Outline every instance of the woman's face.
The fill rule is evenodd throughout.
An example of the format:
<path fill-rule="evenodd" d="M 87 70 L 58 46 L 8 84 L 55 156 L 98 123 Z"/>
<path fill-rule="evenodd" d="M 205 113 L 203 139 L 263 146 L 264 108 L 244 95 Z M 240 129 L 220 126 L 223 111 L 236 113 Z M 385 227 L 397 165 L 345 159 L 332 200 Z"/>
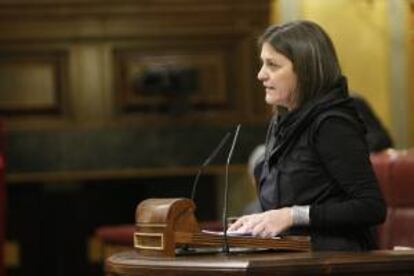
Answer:
<path fill-rule="evenodd" d="M 282 106 L 290 110 L 294 109 L 296 104 L 295 101 L 296 97 L 297 77 L 293 69 L 293 64 L 287 57 L 276 51 L 274 49 L 269 43 L 265 42 L 262 46 L 261 53 L 262 66 L 257 76 L 265 88 L 266 93 L 265 98 L 266 103 L 273 106 Z"/>

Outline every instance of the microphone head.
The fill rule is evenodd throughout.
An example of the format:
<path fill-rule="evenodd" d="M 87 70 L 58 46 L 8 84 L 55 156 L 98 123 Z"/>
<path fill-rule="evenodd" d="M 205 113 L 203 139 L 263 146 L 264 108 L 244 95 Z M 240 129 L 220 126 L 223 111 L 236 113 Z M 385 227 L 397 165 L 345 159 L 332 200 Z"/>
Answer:
<path fill-rule="evenodd" d="M 238 138 L 239 133 L 241 126 L 241 124 L 238 124 L 236 128 L 236 129 L 233 139 L 232 145 L 229 152 L 227 160 L 227 165 L 230 164 L 230 161 L 232 157 L 236 142 Z"/>

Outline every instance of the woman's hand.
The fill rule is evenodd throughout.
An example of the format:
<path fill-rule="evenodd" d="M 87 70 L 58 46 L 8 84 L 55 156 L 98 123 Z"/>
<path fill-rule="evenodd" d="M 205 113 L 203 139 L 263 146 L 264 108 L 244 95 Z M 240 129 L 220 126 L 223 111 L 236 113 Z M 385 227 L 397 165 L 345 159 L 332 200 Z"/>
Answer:
<path fill-rule="evenodd" d="M 291 208 L 286 207 L 281 209 L 271 210 L 261 213 L 254 214 L 241 217 L 234 223 L 229 227 L 228 231 L 236 231 L 246 233 L 252 233 L 253 236 L 257 236 L 267 238 L 275 236 L 284 231 L 288 229 L 293 225 L 293 221 Z"/>

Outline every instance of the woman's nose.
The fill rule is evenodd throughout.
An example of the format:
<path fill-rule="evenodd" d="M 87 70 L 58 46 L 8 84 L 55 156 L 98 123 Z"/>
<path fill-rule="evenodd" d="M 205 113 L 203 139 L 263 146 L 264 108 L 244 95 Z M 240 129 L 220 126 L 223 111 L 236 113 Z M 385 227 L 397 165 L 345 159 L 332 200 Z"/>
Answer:
<path fill-rule="evenodd" d="M 259 71 L 257 75 L 257 78 L 261 81 L 263 81 L 265 79 L 266 75 L 264 71 L 264 70 L 263 66 L 262 66 Z"/>

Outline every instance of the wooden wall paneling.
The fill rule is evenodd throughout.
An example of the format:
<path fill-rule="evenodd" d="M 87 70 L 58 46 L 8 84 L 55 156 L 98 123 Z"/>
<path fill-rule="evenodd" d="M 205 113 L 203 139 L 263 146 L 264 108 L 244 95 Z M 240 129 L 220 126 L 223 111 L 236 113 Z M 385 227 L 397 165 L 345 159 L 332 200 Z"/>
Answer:
<path fill-rule="evenodd" d="M 15 139 L 10 151 L 11 161 L 17 160 L 24 150 L 31 152 L 24 162 L 10 162 L 12 173 L 30 173 L 34 170 L 89 170 L 93 164 L 98 169 L 119 169 L 116 164 L 124 164 L 127 144 L 144 142 L 150 134 L 137 141 L 127 140 L 144 127 L 152 127 L 154 133 L 165 127 L 182 127 L 181 133 L 187 131 L 189 126 L 199 126 L 206 133 L 241 122 L 260 129 L 264 123 L 266 113 L 262 90 L 256 79 L 257 66 L 256 37 L 268 23 L 269 17 L 269 1 L 246 1 L 215 0 L 205 3 L 193 0 L 124 1 L 73 1 L 69 0 L 53 1 L 0 1 L 0 51 L 8 56 L 12 53 L 26 53 L 30 56 L 48 57 L 46 78 L 56 77 L 56 93 L 49 90 L 43 93 L 43 114 L 34 113 L 6 118 L 7 128 L 11 130 L 24 130 L 12 134 Z M 142 66 L 171 64 L 180 68 L 195 68 L 199 71 L 200 85 L 188 100 L 189 110 L 178 115 L 164 110 L 174 103 L 171 99 L 140 94 L 131 89 L 131 80 Z M 113 149 L 111 155 L 125 157 L 108 165 L 104 159 L 93 158 L 94 154 L 113 141 L 112 135 L 123 141 L 123 147 Z M 39 154 L 37 149 L 49 141 L 54 141 L 53 136 L 59 136 L 60 143 L 48 148 L 47 154 Z M 92 144 L 81 149 L 70 142 L 74 140 L 68 137 L 82 137 L 81 141 Z M 136 157 L 131 157 L 129 166 L 139 167 L 147 164 L 133 161 Z M 35 142 L 23 139 L 36 134 L 40 136 Z M 172 135 L 173 143 L 179 143 L 178 135 Z M 46 114 L 45 110 L 50 107 L 56 111 Z M 190 164 L 194 162 L 182 159 L 181 163 Z M 39 127 L 44 132 L 35 132 Z M 27 141 L 31 145 L 26 148 Z M 39 156 L 32 160 L 31 156 Z"/>
<path fill-rule="evenodd" d="M 409 91 L 408 92 L 408 107 L 409 113 L 408 112 L 409 119 L 408 117 L 408 122 L 411 122 L 408 127 L 409 134 L 408 141 L 410 147 L 414 147 L 414 124 L 413 126 L 414 118 L 413 108 L 414 106 L 414 71 L 414 23 L 411 27 L 411 29 L 409 41 L 409 60 L 410 60 L 408 68 L 408 76 L 409 82 L 408 87 Z M 414 21 L 414 17 L 412 14 L 411 17 L 413 17 L 413 21 Z"/>
<path fill-rule="evenodd" d="M 172 90 L 163 92 L 155 87 L 149 91 L 145 89 L 145 83 L 151 87 L 151 78 L 163 78 L 168 82 L 168 72 L 176 70 L 195 70 L 199 73 L 195 76 L 199 84 L 189 91 L 191 104 L 220 105 L 226 105 L 226 100 L 225 89 L 226 85 L 225 80 L 225 72 L 224 68 L 225 64 L 224 58 L 220 53 L 202 54 L 192 53 L 172 55 L 162 55 L 158 56 L 144 53 L 135 55 L 126 53 L 116 54 L 121 57 L 119 62 L 121 68 L 119 74 L 121 74 L 119 87 L 122 89 L 118 92 L 123 95 L 122 102 L 125 109 L 136 107 L 161 104 L 167 104 L 169 97 L 181 92 Z M 154 74 L 149 76 L 146 74 Z"/>
<path fill-rule="evenodd" d="M 195 38 L 176 39 L 173 43 L 169 42 L 165 43 L 162 39 L 154 39 L 145 46 L 133 45 L 123 49 L 119 47 L 114 49 L 115 75 L 115 92 L 118 97 L 122 112 L 141 112 L 147 113 L 165 111 L 165 106 L 174 102 L 173 96 L 181 97 L 175 93 L 150 93 L 143 91 L 136 87 L 136 81 L 140 82 L 146 70 L 157 70 L 192 69 L 196 71 L 198 84 L 188 95 L 188 104 L 192 109 L 192 113 L 213 111 L 222 112 L 234 111 L 238 106 L 235 101 L 244 96 L 236 94 L 233 88 L 237 85 L 238 81 L 247 77 L 240 73 L 245 65 L 239 62 L 245 53 L 240 51 L 238 43 L 239 37 L 215 37 L 206 37 L 202 40 Z"/>
<path fill-rule="evenodd" d="M 107 43 L 89 43 L 77 43 L 71 46 L 71 64 L 70 68 L 72 84 L 72 92 L 74 115 L 74 119 L 78 125 L 102 125 L 111 114 L 109 98 L 110 89 L 112 82 L 110 74 L 109 76 L 110 65 L 109 61 L 110 47 Z"/>
<path fill-rule="evenodd" d="M 79 1 L 75 0 L 67 1 L 9 1 L 1 0 L 0 5 L 0 20 L 11 23 L 14 28 L 1 28 L 7 38 L 24 39 L 31 37 L 44 39 L 57 38 L 69 38 L 118 37 L 130 37 L 139 34 L 153 34 L 161 30 L 173 34 L 197 32 L 222 32 L 226 30 L 229 34 L 236 28 L 248 28 L 252 26 L 264 26 L 268 24 L 269 18 L 269 0 L 258 0 L 253 3 L 247 0 L 234 1 L 230 0 L 215 0 L 204 2 L 188 0 L 132 1 L 128 0 L 118 1 Z"/>
<path fill-rule="evenodd" d="M 67 95 L 66 86 L 68 82 L 67 75 L 67 53 L 63 51 L 50 50 L 38 52 L 27 49 L 24 51 L 16 51 L 0 50 L 0 113 L 4 116 L 11 117 L 25 115 L 37 116 L 38 114 L 43 115 L 47 114 L 57 116 L 64 116 L 68 111 L 68 106 L 64 100 Z"/>
<path fill-rule="evenodd" d="M 414 145 L 414 115 L 413 111 L 414 103 L 414 48 L 414 1 L 410 1 L 409 5 L 408 18 L 408 27 L 407 25 L 408 31 L 407 30 L 408 38 L 407 37 L 408 44 L 408 52 L 407 54 L 409 59 L 407 76 L 409 81 L 408 86 L 409 91 L 408 92 L 408 107 L 409 112 L 408 116 L 409 116 L 408 120 L 409 124 L 408 129 L 409 133 L 408 142 L 411 147 Z"/>
<path fill-rule="evenodd" d="M 409 75 L 409 79 L 410 81 L 409 86 L 408 97 L 410 102 L 409 105 L 410 106 L 409 110 L 409 114 L 410 118 L 408 118 L 408 122 L 412 122 L 410 124 L 410 134 L 409 139 L 410 139 L 409 143 L 410 147 L 414 147 L 414 111 L 413 113 L 414 105 L 414 76 L 413 78 L 414 72 L 414 25 L 413 25 L 411 37 L 410 42 L 410 56 Z"/>
<path fill-rule="evenodd" d="M 60 127 L 93 125 L 100 126 L 123 123 L 137 125 L 157 123 L 207 123 L 216 122 L 228 124 L 238 121 L 251 121 L 253 117 L 263 119 L 264 107 L 262 95 L 257 96 L 256 89 L 260 89 L 255 78 L 256 37 L 269 22 L 269 1 L 261 0 L 254 3 L 247 1 L 214 0 L 207 3 L 191 0 L 128 1 L 99 1 L 63 0 L 58 2 L 49 0 L 37 1 L 28 0 L 12 1 L 1 0 L 0 5 L 0 29 L 2 33 L 0 40 L 5 43 L 22 43 L 26 45 L 40 44 L 50 47 L 54 44 L 63 44 L 69 52 L 69 77 L 65 85 L 73 116 Z M 135 61 L 121 61 L 120 51 L 135 51 L 133 60 L 139 56 L 141 60 L 148 54 L 146 67 L 152 57 L 151 64 L 169 62 L 183 68 L 197 69 L 200 81 L 199 89 L 190 98 L 191 112 L 180 116 L 172 117 L 167 114 L 165 106 L 174 105 L 171 99 L 167 102 L 165 97 L 150 97 L 131 91 L 131 74 L 136 74 L 135 70 L 141 70 Z M 128 76 L 119 73 L 120 66 L 127 72 Z M 46 121 L 36 120 L 40 125 L 49 126 Z"/>

